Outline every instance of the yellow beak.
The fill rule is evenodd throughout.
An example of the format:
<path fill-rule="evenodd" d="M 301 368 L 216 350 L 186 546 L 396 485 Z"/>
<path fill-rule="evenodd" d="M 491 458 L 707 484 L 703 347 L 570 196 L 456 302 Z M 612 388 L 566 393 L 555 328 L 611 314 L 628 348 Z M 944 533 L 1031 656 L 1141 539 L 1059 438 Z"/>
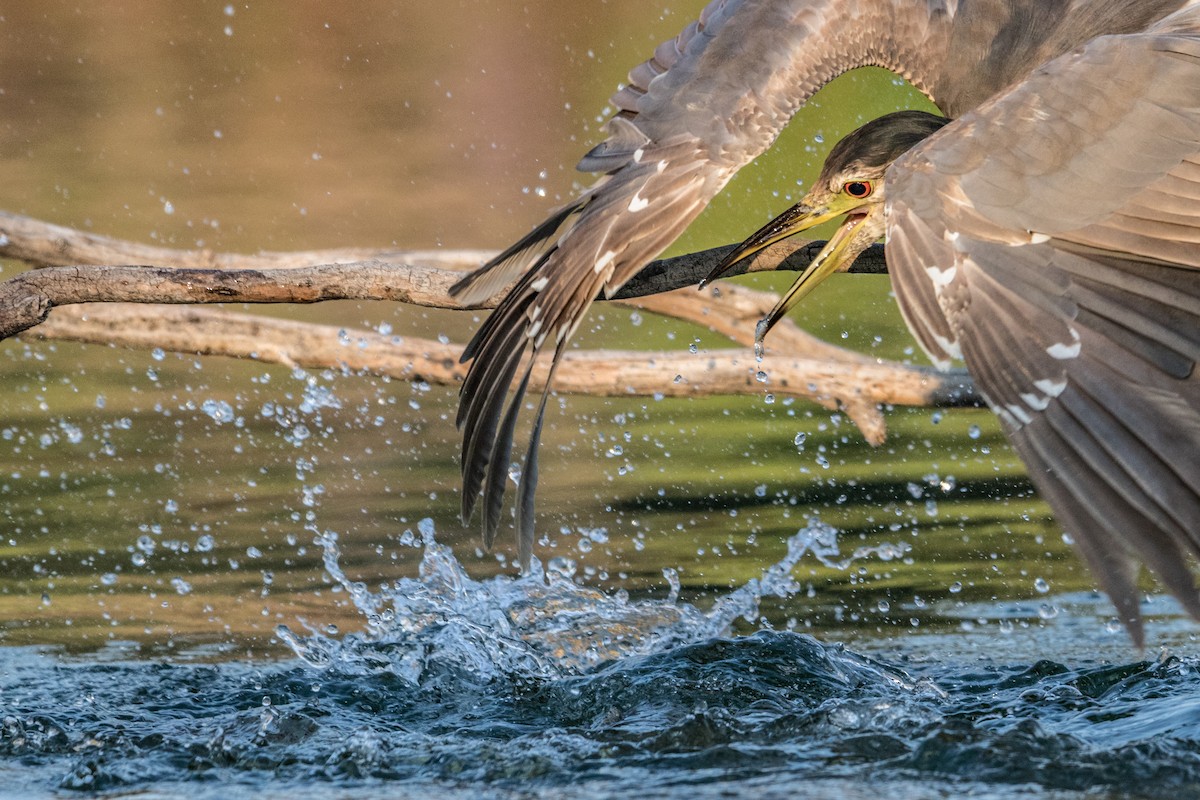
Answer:
<path fill-rule="evenodd" d="M 767 316 L 756 327 L 756 342 L 761 342 L 772 326 L 828 276 L 845 268 L 858 253 L 849 251 L 858 227 L 866 220 L 868 215 L 851 213 L 818 254 Z M 841 215 L 852 209 L 838 208 L 811 208 L 801 203 L 789 209 L 748 238 L 725 258 L 705 279 L 705 283 L 720 277 L 735 263 L 777 242 Z"/>

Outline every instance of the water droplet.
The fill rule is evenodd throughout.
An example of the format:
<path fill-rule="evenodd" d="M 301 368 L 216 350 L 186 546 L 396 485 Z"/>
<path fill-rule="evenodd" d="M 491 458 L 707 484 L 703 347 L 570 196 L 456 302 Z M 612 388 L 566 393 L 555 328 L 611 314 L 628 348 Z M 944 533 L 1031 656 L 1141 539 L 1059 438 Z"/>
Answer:
<path fill-rule="evenodd" d="M 948 587 L 948 591 L 952 594 L 957 594 L 961 592 L 963 588 L 963 586 L 961 582 L 956 581 Z"/>
<path fill-rule="evenodd" d="M 973 440 L 979 439 L 981 435 L 981 430 L 978 425 L 973 424 L 968 427 L 968 437 Z"/>
<path fill-rule="evenodd" d="M 172 586 L 179 595 L 186 595 L 191 593 L 192 589 L 192 585 L 185 580 L 179 577 L 175 577 L 170 580 Z"/>
<path fill-rule="evenodd" d="M 234 417 L 234 410 L 228 402 L 211 399 L 202 402 L 201 406 L 201 410 L 219 424 L 233 421 Z"/>
<path fill-rule="evenodd" d="M 1049 592 L 1050 588 L 1049 584 L 1043 577 L 1038 577 L 1034 583 L 1034 587 L 1037 592 L 1043 594 Z"/>

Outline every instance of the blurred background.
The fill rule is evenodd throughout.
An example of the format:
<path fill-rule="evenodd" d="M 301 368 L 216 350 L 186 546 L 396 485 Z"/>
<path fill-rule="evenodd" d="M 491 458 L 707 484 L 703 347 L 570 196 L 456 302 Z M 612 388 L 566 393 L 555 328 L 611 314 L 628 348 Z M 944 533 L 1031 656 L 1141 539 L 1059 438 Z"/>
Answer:
<path fill-rule="evenodd" d="M 591 179 L 573 170 L 578 157 L 601 138 L 607 100 L 632 67 L 699 14 L 702 0 L 648 6 L 639 0 L 382 2 L 78 3 L 48 1 L 8 5 L 0 15 L 0 208 L 101 234 L 174 247 L 241 252 L 347 247 L 503 248 Z M 0 643 L 54 642 L 79 651 L 128 640 L 151 652 L 214 645 L 220 652 L 288 655 L 272 637 L 279 622 L 345 630 L 361 625 L 359 614 L 325 574 L 315 534 L 337 533 L 347 574 L 373 587 L 416 571 L 416 524 L 425 517 L 474 576 L 515 572 L 508 533 L 486 554 L 474 526 L 461 526 L 454 390 L 331 371 L 304 371 L 186 354 L 13 340 L 0 344 Z M 794 575 L 808 591 L 765 608 L 762 623 L 853 639 L 977 625 L 1037 624 L 1058 614 L 1055 597 L 1092 586 L 986 411 L 894 410 L 887 445 L 873 450 L 841 415 L 768 392 L 757 398 L 686 400 L 554 398 L 543 443 L 537 553 L 597 587 L 666 595 L 665 566 L 677 571 L 685 598 L 701 605 L 780 559 L 786 539 L 815 517 L 837 529 L 839 555 L 806 559 Z M 839 79 L 802 110 L 777 147 L 738 177 L 671 252 L 683 252 L 740 240 L 801 195 L 830 145 L 868 118 L 927 102 L 891 74 L 865 69 Z M 828 339 L 886 358 L 924 363 L 890 299 L 886 277 L 838 276 L 797 313 L 797 322 Z M 396 335 L 467 341 L 480 316 L 376 303 L 244 309 Z M 608 307 L 595 310 L 577 345 L 677 350 L 729 346 L 701 328 Z M 1002 621 L 981 617 L 973 602 L 1028 603 Z M 758 286 L 786 287 L 787 275 L 756 279 Z M 2 279 L 23 267 L 5 262 Z"/>

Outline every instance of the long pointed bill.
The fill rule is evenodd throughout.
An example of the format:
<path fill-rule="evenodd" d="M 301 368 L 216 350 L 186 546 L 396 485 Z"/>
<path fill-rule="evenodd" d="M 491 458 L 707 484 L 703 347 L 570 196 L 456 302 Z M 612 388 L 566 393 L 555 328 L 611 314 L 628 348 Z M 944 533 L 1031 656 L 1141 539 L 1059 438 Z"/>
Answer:
<path fill-rule="evenodd" d="M 737 262 L 758 252 L 773 244 L 838 216 L 845 212 L 826 209 L 813 209 L 798 203 L 787 210 L 753 234 L 726 256 L 701 283 L 701 287 L 708 283 L 721 277 Z"/>
<path fill-rule="evenodd" d="M 767 316 L 756 327 L 756 343 L 761 343 L 769 330 L 797 303 L 806 296 L 821 282 L 834 273 L 846 268 L 858 254 L 858 250 L 851 247 L 858 228 L 867 219 L 865 214 L 850 214 L 818 254 Z"/>

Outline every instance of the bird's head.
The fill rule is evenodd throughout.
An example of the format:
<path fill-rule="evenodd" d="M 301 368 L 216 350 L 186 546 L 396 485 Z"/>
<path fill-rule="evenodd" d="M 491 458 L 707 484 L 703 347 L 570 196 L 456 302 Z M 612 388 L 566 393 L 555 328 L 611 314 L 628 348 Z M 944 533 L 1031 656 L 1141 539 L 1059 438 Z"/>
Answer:
<path fill-rule="evenodd" d="M 775 307 L 758 326 L 756 337 L 760 342 L 769 329 L 794 305 L 830 274 L 847 269 L 859 254 L 884 234 L 885 174 L 892 163 L 912 147 L 947 123 L 949 119 L 924 112 L 906 111 L 886 115 L 866 124 L 848 135 L 832 148 L 817 180 L 801 201 L 774 219 L 747 239 L 724 259 L 705 280 L 717 279 L 738 261 L 786 238 L 838 217 L 846 217 L 839 228 Z"/>

